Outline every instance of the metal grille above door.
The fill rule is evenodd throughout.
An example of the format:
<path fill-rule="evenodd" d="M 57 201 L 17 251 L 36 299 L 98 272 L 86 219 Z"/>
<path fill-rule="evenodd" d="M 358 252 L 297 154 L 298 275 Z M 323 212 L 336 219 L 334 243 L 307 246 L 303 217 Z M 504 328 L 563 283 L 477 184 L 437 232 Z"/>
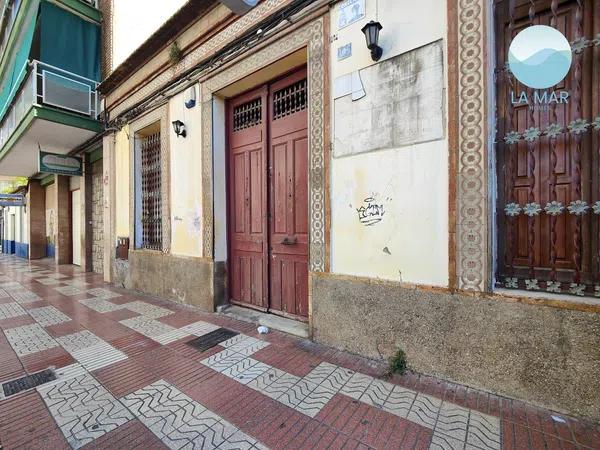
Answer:
<path fill-rule="evenodd" d="M 273 93 L 273 121 L 289 115 L 307 109 L 307 79 L 303 79 Z"/>
<path fill-rule="evenodd" d="M 600 0 L 581 1 L 537 0 L 499 0 L 495 4 L 497 59 L 496 77 L 498 124 L 496 151 L 499 189 L 498 208 L 499 252 L 497 282 L 502 287 L 582 295 L 600 295 L 600 117 Z M 531 89 L 519 82 L 508 66 L 508 49 L 513 38 L 521 31 L 532 25 L 544 25 L 559 29 L 571 44 L 572 64 L 566 78 L 556 85 L 546 89 Z M 568 93 L 568 101 L 535 102 L 543 96 L 561 98 L 561 92 Z"/>
<path fill-rule="evenodd" d="M 141 201 L 142 209 L 141 213 L 142 233 L 142 248 L 157 250 L 162 250 L 162 209 L 161 186 L 161 161 L 160 132 L 141 138 Z"/>

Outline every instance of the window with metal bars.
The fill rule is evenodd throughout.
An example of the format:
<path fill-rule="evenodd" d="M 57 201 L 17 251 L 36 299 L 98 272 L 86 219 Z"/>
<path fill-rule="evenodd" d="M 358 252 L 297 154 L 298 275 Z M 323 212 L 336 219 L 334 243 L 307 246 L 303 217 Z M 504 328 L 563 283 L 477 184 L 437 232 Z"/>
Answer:
<path fill-rule="evenodd" d="M 162 250 L 162 209 L 161 186 L 161 158 L 160 131 L 141 138 L 140 153 L 141 167 L 141 220 L 142 236 L 141 247 L 147 249 Z"/>
<path fill-rule="evenodd" d="M 273 119 L 276 120 L 303 110 L 307 108 L 307 80 L 303 79 L 293 84 L 275 92 L 273 95 Z"/>
<path fill-rule="evenodd" d="M 233 113 L 233 131 L 235 132 L 258 125 L 262 122 L 262 101 L 261 97 L 256 99 L 235 107 Z"/>

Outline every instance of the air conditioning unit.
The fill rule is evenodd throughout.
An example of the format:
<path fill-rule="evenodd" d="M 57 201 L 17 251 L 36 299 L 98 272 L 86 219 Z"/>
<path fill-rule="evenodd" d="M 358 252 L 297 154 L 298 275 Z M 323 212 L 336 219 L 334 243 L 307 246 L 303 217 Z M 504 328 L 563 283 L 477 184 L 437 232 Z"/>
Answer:
<path fill-rule="evenodd" d="M 238 15 L 242 15 L 245 14 L 258 4 L 259 0 L 220 0 L 222 4 L 226 6 L 233 12 Z"/>

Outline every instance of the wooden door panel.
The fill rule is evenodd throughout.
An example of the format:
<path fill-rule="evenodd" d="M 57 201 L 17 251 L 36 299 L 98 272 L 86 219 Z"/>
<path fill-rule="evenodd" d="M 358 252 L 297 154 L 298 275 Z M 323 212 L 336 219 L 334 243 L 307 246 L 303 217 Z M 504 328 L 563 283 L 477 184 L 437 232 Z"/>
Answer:
<path fill-rule="evenodd" d="M 308 142 L 307 132 L 308 121 L 306 99 L 306 72 L 302 71 L 274 84 L 270 87 L 270 126 L 269 130 L 270 192 L 270 308 L 273 312 L 305 319 L 308 315 Z"/>
<path fill-rule="evenodd" d="M 578 37 L 590 38 L 600 31 L 600 0 L 588 0 L 581 2 L 574 0 L 496 0 L 495 5 L 496 57 L 496 73 L 497 137 L 496 152 L 498 175 L 498 243 L 499 249 L 498 278 L 501 283 L 513 276 L 521 280 L 535 278 L 541 281 L 540 288 L 545 290 L 548 281 L 557 280 L 565 283 L 562 290 L 568 292 L 570 282 L 591 284 L 600 282 L 599 249 L 600 217 L 589 212 L 578 218 L 566 210 L 554 218 L 543 210 L 531 219 L 522 212 L 516 217 L 512 218 L 504 214 L 504 206 L 514 202 L 521 207 L 533 201 L 543 208 L 555 199 L 566 208 L 572 201 L 581 200 L 590 204 L 600 198 L 598 173 L 597 136 L 589 131 L 580 137 L 569 130 L 569 124 L 576 119 L 592 120 L 600 114 L 600 86 L 598 72 L 597 50 L 588 47 L 581 54 L 573 53 L 572 69 L 558 85 L 537 92 L 568 91 L 570 95 L 568 103 L 560 103 L 553 107 L 531 109 L 529 104 L 512 104 L 512 93 L 526 92 L 531 98 L 535 91 L 519 83 L 513 75 L 504 70 L 511 41 L 522 30 L 532 25 L 553 26 L 564 34 L 570 43 Z M 554 141 L 545 134 L 529 143 L 522 138 L 518 144 L 507 144 L 503 138 L 511 131 L 522 133 L 533 126 L 543 131 L 554 122 L 565 130 Z"/>
<path fill-rule="evenodd" d="M 227 110 L 228 130 L 228 142 L 227 147 L 229 155 L 228 172 L 228 193 L 229 265 L 231 274 L 230 293 L 231 301 L 262 309 L 268 309 L 268 240 L 266 210 L 267 206 L 266 177 L 266 160 L 267 152 L 265 103 L 267 91 L 262 88 L 229 101 Z"/>

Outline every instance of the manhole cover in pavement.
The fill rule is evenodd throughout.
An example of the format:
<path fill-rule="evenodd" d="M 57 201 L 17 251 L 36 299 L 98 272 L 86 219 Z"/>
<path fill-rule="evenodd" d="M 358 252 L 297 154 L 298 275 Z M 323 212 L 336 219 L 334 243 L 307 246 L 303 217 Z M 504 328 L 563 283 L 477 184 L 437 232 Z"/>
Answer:
<path fill-rule="evenodd" d="M 51 369 L 46 369 L 46 370 L 3 383 L 2 388 L 5 396 L 7 397 L 18 393 L 22 391 L 30 389 L 51 381 L 56 380 L 56 377 L 54 373 Z"/>
<path fill-rule="evenodd" d="M 219 328 L 215 330 L 204 335 L 194 339 L 187 342 L 187 344 L 201 352 L 203 352 L 213 347 L 218 344 L 227 340 L 239 334 L 231 330 L 223 328 Z"/>

